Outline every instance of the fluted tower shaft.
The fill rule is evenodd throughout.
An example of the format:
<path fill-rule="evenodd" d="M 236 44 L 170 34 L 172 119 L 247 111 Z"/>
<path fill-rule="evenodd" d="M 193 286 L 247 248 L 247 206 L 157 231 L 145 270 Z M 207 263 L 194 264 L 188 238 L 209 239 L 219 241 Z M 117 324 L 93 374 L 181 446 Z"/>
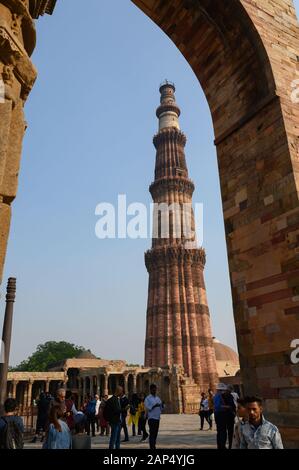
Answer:
<path fill-rule="evenodd" d="M 202 248 L 197 247 L 192 199 L 194 184 L 189 178 L 185 155 L 186 138 L 180 129 L 179 121 L 180 111 L 175 99 L 175 86 L 167 82 L 160 87 L 161 98 L 157 113 L 159 121 L 159 130 L 153 140 L 156 151 L 155 178 L 149 189 L 154 202 L 152 248 L 145 255 L 145 262 L 149 275 L 147 318 L 145 352 L 145 365 L 150 367 L 179 365 L 184 367 L 185 373 L 204 389 L 215 386 L 217 378 L 215 353 L 213 345 L 209 311 L 203 273 L 206 259 L 205 252 Z"/>

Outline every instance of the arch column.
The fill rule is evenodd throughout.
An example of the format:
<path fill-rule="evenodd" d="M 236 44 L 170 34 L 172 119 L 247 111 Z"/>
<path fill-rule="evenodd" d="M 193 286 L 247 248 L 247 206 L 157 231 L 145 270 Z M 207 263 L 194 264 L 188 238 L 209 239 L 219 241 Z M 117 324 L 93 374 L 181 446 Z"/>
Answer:
<path fill-rule="evenodd" d="M 12 398 L 16 399 L 17 387 L 18 383 L 20 382 L 16 380 L 13 380 L 12 383 Z"/>
<path fill-rule="evenodd" d="M 32 390 L 34 382 L 35 381 L 30 379 L 28 382 L 27 400 L 27 407 L 29 408 L 31 407 L 32 399 Z"/>
<path fill-rule="evenodd" d="M 109 379 L 109 375 L 108 373 L 104 373 L 104 387 L 103 394 L 105 395 L 109 395 L 108 383 Z"/>

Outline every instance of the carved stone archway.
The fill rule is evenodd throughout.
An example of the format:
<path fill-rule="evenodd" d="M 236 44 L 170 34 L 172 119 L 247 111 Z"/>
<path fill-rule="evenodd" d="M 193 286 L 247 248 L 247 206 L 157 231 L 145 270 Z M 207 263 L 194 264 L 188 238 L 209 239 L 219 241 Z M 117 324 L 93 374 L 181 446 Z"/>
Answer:
<path fill-rule="evenodd" d="M 200 82 L 207 98 L 213 120 L 218 159 L 236 330 L 245 392 L 258 394 L 264 397 L 269 418 L 279 425 L 289 446 L 298 444 L 298 422 L 299 378 L 298 366 L 291 363 L 291 341 L 299 336 L 299 262 L 298 153 L 298 105 L 291 99 L 299 56 L 298 37 L 298 26 L 292 1 L 278 0 L 231 0 L 227 2 L 220 0 L 134 0 L 135 4 L 149 16 L 172 40 L 184 55 Z M 0 0 L 0 73 L 5 85 L 5 102 L 0 105 L 0 274 L 3 267 L 9 231 L 11 204 L 16 195 L 22 140 L 25 128 L 23 105 L 36 78 L 36 71 L 29 58 L 35 46 L 35 29 L 33 19 L 46 12 L 51 14 L 55 0 Z"/>

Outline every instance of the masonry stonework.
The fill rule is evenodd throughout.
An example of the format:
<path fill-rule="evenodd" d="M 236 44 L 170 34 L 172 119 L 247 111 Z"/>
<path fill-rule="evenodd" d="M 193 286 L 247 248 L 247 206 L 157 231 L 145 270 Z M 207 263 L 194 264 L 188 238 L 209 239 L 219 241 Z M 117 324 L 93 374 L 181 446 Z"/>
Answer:
<path fill-rule="evenodd" d="M 156 150 L 155 180 L 149 188 L 155 205 L 153 215 L 153 231 L 152 248 L 145 255 L 145 261 L 149 276 L 147 319 L 145 351 L 145 367 L 164 367 L 181 366 L 190 382 L 189 389 L 194 391 L 192 402 L 198 402 L 199 390 L 206 391 L 210 388 L 215 389 L 218 380 L 215 354 L 203 273 L 206 260 L 205 251 L 197 246 L 194 215 L 192 207 L 193 183 L 189 178 L 184 149 L 187 139 L 180 129 L 179 122 L 180 110 L 176 102 L 174 85 L 167 82 L 160 87 L 161 98 L 157 113 L 159 120 L 159 132 L 153 137 Z"/>

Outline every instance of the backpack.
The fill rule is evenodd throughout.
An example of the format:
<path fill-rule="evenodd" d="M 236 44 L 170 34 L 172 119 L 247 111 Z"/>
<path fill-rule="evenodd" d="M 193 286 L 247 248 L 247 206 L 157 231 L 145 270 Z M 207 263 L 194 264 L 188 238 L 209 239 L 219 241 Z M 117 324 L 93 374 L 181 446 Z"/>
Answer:
<path fill-rule="evenodd" d="M 23 440 L 23 436 L 22 432 L 17 423 L 14 419 L 7 419 L 3 416 L 1 419 L 6 423 L 4 429 L 0 433 L 0 449 L 23 449 L 24 444 Z"/>
<path fill-rule="evenodd" d="M 90 400 L 87 405 L 86 410 L 87 415 L 95 415 L 96 409 L 96 401 L 94 400 Z"/>

